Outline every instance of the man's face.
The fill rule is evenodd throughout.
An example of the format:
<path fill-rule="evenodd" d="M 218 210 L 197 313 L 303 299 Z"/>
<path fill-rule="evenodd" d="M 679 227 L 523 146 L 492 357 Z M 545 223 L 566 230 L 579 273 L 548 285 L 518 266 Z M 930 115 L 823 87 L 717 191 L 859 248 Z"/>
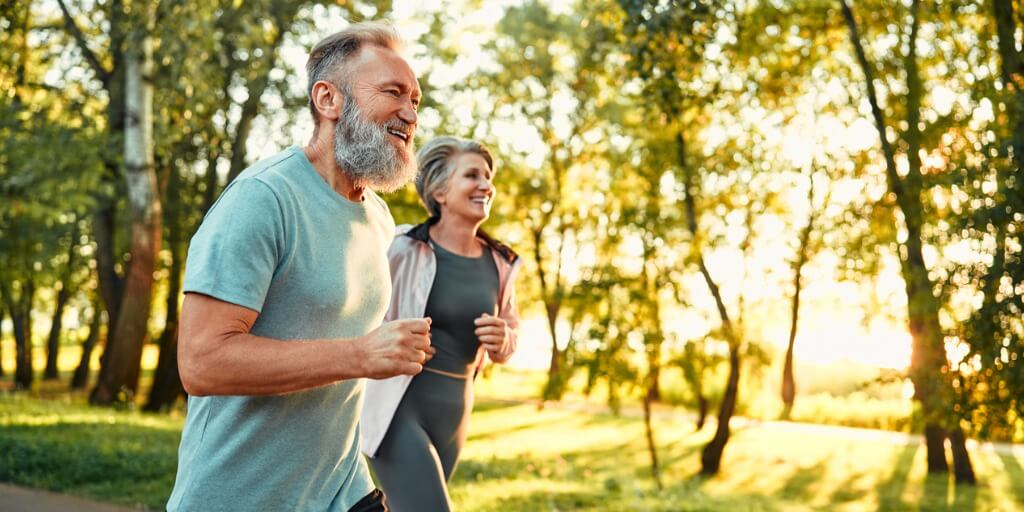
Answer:
<path fill-rule="evenodd" d="M 338 121 L 335 136 L 335 154 L 338 165 L 352 177 L 358 186 L 363 186 L 384 192 L 392 191 L 406 184 L 416 173 L 413 142 L 417 119 L 416 113 L 421 93 L 415 75 L 405 61 L 390 49 L 369 46 L 362 49 L 350 64 L 345 88 L 342 92 L 345 98 L 342 114 Z"/>

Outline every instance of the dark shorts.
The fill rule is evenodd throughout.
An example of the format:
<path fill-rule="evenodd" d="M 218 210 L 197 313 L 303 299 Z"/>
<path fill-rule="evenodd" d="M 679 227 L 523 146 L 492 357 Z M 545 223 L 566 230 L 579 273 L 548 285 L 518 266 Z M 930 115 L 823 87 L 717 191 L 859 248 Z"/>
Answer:
<path fill-rule="evenodd" d="M 386 499 L 384 494 L 380 489 L 376 489 L 361 499 L 354 505 L 350 508 L 348 512 L 387 512 L 388 508 L 386 504 Z"/>

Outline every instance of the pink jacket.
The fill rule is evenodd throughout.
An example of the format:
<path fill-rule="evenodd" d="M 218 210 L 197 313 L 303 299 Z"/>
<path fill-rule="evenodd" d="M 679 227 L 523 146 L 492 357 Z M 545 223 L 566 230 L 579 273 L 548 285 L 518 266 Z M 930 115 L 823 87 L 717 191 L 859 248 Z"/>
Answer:
<path fill-rule="evenodd" d="M 423 317 L 436 272 L 436 261 L 434 251 L 428 241 L 427 234 L 430 221 L 415 226 L 407 225 L 398 226 L 396 236 L 388 251 L 392 281 L 392 299 L 384 321 Z M 400 402 L 413 377 L 404 375 L 380 380 L 366 379 L 365 384 L 364 399 L 360 425 L 362 451 L 367 456 L 374 457 L 387 431 Z M 517 342 L 518 314 L 515 297 L 514 283 L 522 261 L 512 250 L 491 238 L 481 231 L 477 236 L 491 248 L 499 275 L 499 300 L 498 316 L 505 320 L 511 331 L 511 343 L 513 352 Z M 483 364 L 484 350 L 480 347 L 477 354 L 477 368 Z"/>

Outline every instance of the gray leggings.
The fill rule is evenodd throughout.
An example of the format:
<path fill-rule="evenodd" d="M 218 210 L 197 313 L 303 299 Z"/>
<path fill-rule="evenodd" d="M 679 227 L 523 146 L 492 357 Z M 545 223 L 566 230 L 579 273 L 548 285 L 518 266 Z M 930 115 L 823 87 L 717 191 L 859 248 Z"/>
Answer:
<path fill-rule="evenodd" d="M 391 512 L 450 511 L 452 507 L 448 495 L 447 482 L 451 477 L 467 435 L 468 423 L 473 401 L 472 381 L 445 376 L 424 370 L 413 379 L 400 404 L 376 456 L 370 463 L 386 496 L 387 504 Z"/>

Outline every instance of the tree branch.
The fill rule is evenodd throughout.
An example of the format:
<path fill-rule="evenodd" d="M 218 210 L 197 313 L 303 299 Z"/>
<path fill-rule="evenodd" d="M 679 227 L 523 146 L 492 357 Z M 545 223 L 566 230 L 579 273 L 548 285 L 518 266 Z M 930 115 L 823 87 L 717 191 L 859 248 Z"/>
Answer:
<path fill-rule="evenodd" d="M 865 76 L 867 94 L 876 128 L 879 133 L 883 155 L 886 165 L 886 171 L 890 188 L 896 195 L 898 200 L 905 196 L 903 189 L 903 181 L 897 173 L 894 152 L 886 132 L 886 126 L 883 114 L 878 102 L 877 95 L 874 85 L 874 74 L 866 56 L 854 16 L 846 0 L 839 0 L 843 16 L 848 26 L 851 42 L 854 48 L 857 59 Z"/>
<path fill-rule="evenodd" d="M 84 35 L 75 22 L 70 12 L 67 8 L 63 0 L 57 0 L 62 12 L 66 27 L 77 43 L 83 55 L 106 88 L 111 76 L 111 72 L 104 68 L 96 56 L 87 45 Z"/>

